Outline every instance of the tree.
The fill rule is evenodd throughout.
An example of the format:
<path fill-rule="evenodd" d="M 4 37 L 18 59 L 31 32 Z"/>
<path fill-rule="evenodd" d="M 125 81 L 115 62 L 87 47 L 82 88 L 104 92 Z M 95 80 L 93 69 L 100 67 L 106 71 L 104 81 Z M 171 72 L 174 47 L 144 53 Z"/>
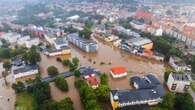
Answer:
<path fill-rule="evenodd" d="M 9 71 L 11 67 L 11 62 L 8 60 L 7 60 L 3 62 L 3 68 L 7 71 Z"/>
<path fill-rule="evenodd" d="M 20 93 L 24 91 L 25 89 L 25 85 L 21 82 L 16 82 L 18 83 L 14 83 L 12 86 L 12 87 L 15 91 L 15 93 Z"/>
<path fill-rule="evenodd" d="M 85 26 L 83 30 L 79 32 L 79 36 L 80 36 L 86 39 L 90 39 L 91 38 L 91 34 L 92 34 L 91 28 L 90 28 L 86 26 Z"/>
<path fill-rule="evenodd" d="M 108 77 L 105 73 L 100 76 L 100 81 L 102 85 L 108 85 Z"/>
<path fill-rule="evenodd" d="M 148 110 L 165 110 L 159 107 L 152 107 Z"/>
<path fill-rule="evenodd" d="M 56 87 L 63 91 L 68 91 L 68 86 L 67 81 L 63 78 L 65 77 L 58 77 L 55 79 L 55 83 Z"/>
<path fill-rule="evenodd" d="M 184 93 L 186 94 L 178 94 L 175 101 L 175 110 L 195 110 L 195 104 L 194 104 L 192 96 L 188 93 Z"/>
<path fill-rule="evenodd" d="M 45 82 L 42 82 L 40 79 L 40 77 L 35 77 L 37 78 L 33 81 L 32 86 L 28 87 L 28 92 L 31 92 L 35 98 L 37 103 L 39 107 L 37 107 L 41 110 L 41 107 L 44 102 L 45 101 L 50 99 L 51 98 L 50 93 L 50 88 L 49 83 Z"/>
<path fill-rule="evenodd" d="M 47 68 L 47 71 L 50 76 L 52 76 L 52 77 L 57 75 L 58 74 L 59 74 L 58 70 L 55 66 L 51 66 Z"/>
<path fill-rule="evenodd" d="M 45 100 L 41 106 L 42 109 L 40 110 L 59 110 L 58 107 L 57 102 L 56 102 L 52 100 Z"/>
<path fill-rule="evenodd" d="M 70 60 L 63 60 L 62 63 L 64 66 L 69 66 L 70 62 L 71 64 Z"/>
<path fill-rule="evenodd" d="M 161 107 L 169 110 L 173 110 L 174 109 L 174 105 L 175 95 L 174 94 L 169 92 L 169 93 L 166 94 L 163 98 L 163 100 L 161 104 Z"/>
<path fill-rule="evenodd" d="M 11 58 L 11 54 L 10 51 L 12 51 L 8 48 L 0 48 L 0 58 L 2 59 L 6 59 Z"/>
<path fill-rule="evenodd" d="M 95 91 L 97 97 L 99 101 L 104 102 L 108 101 L 109 99 L 110 89 L 108 85 L 100 85 Z"/>
<path fill-rule="evenodd" d="M 72 73 L 73 72 L 78 68 L 79 64 L 79 59 L 77 57 L 73 57 L 75 58 L 72 58 L 72 60 L 69 64 L 69 69 Z"/>
<path fill-rule="evenodd" d="M 75 77 L 79 78 L 81 74 L 79 70 L 75 70 L 74 73 Z"/>
<path fill-rule="evenodd" d="M 71 98 L 68 97 L 64 99 L 58 103 L 58 110 L 74 110 L 73 106 L 73 102 L 72 102 Z"/>
<path fill-rule="evenodd" d="M 40 54 L 37 52 L 35 47 L 32 47 L 31 49 L 24 54 L 24 56 L 23 56 L 25 61 L 30 64 L 37 64 L 37 61 L 38 63 L 41 59 Z"/>

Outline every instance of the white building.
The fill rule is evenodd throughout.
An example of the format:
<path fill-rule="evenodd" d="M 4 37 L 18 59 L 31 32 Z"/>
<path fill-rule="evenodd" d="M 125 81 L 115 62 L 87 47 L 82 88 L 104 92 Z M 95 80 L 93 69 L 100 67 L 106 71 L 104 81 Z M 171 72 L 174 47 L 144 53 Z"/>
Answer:
<path fill-rule="evenodd" d="M 54 45 L 56 49 L 61 49 L 63 47 L 68 46 L 68 41 L 64 38 L 58 38 L 54 40 Z"/>
<path fill-rule="evenodd" d="M 25 42 L 30 39 L 30 36 L 24 36 L 22 37 L 17 40 L 17 44 L 20 45 L 25 45 Z"/>
<path fill-rule="evenodd" d="M 63 55 L 71 54 L 71 49 L 68 47 L 64 47 L 60 49 L 50 49 L 44 52 L 44 54 L 52 57 L 52 56 L 56 56 Z"/>
<path fill-rule="evenodd" d="M 39 38 L 34 38 L 30 39 L 26 41 L 25 42 L 26 47 L 29 48 L 30 48 L 34 45 L 35 46 L 39 45 L 40 41 Z"/>
<path fill-rule="evenodd" d="M 39 73 L 39 71 L 38 66 L 33 66 L 35 65 L 31 66 L 33 65 L 24 65 L 26 66 L 22 66 L 18 68 L 12 68 L 12 73 L 14 76 L 14 80 L 17 81 L 17 79 L 26 77 L 34 75 Z"/>
<path fill-rule="evenodd" d="M 167 82 L 167 86 L 170 91 L 178 93 L 182 93 L 187 92 L 190 87 L 190 82 L 191 84 L 190 79 L 188 74 L 183 74 L 171 73 L 168 78 Z"/>
<path fill-rule="evenodd" d="M 111 74 L 113 78 L 119 78 L 126 77 L 127 76 L 127 72 L 129 72 L 123 67 L 114 67 L 116 68 L 112 68 L 110 72 L 110 74 Z"/>
<path fill-rule="evenodd" d="M 183 60 L 179 58 L 174 56 L 171 56 L 169 60 L 169 63 L 172 68 L 176 71 L 178 72 L 181 71 L 191 71 L 191 68 L 187 65 L 186 65 L 184 61 L 181 61 Z"/>
<path fill-rule="evenodd" d="M 1 37 L 6 40 L 10 43 L 16 43 L 17 41 L 21 36 L 20 34 L 14 33 L 7 33 L 1 36 Z"/>

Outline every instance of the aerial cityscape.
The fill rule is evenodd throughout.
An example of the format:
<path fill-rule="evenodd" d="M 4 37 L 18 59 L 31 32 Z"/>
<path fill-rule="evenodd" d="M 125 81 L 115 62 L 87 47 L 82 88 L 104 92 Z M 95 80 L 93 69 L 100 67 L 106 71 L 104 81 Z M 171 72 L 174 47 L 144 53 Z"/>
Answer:
<path fill-rule="evenodd" d="M 195 0 L 0 0 L 0 110 L 195 110 Z"/>

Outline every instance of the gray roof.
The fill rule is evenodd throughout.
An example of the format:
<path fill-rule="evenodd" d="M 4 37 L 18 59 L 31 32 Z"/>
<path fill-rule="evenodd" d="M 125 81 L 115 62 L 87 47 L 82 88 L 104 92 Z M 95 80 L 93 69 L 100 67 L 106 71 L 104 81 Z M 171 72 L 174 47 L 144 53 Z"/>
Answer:
<path fill-rule="evenodd" d="M 117 95 L 119 100 L 118 99 L 119 103 L 125 103 L 139 101 L 143 101 L 148 100 L 155 99 L 163 97 L 165 93 L 164 89 L 162 85 L 159 85 L 157 86 L 156 87 L 152 89 L 148 89 L 134 90 L 133 91 L 127 90 L 112 90 L 111 92 L 113 96 Z"/>
<path fill-rule="evenodd" d="M 127 42 L 136 46 L 140 46 L 151 43 L 153 42 L 149 39 L 140 37 L 132 37 L 134 38 L 130 38 Z"/>
<path fill-rule="evenodd" d="M 58 38 L 55 40 L 53 41 L 58 45 L 62 45 L 67 43 L 64 38 Z"/>
<path fill-rule="evenodd" d="M 83 43 L 88 44 L 96 44 L 98 43 L 90 39 L 85 39 L 80 37 L 78 33 L 72 33 L 67 36 L 70 37 L 71 37 L 77 40 L 78 40 Z"/>
<path fill-rule="evenodd" d="M 137 76 L 135 76 L 131 78 L 130 79 L 131 82 L 136 83 L 139 87 L 139 89 L 151 88 L 155 87 L 155 86 L 160 84 L 160 82 L 156 79 L 157 78 L 150 74 L 148 75 L 146 75 L 146 76 L 142 78 Z"/>
<path fill-rule="evenodd" d="M 165 91 L 163 87 L 163 85 L 161 85 L 157 78 L 151 74 L 150 74 L 148 75 L 147 75 L 143 78 L 141 78 L 137 76 L 131 78 L 130 80 L 133 82 L 137 83 L 139 87 L 138 89 L 134 90 L 112 90 L 111 92 L 113 96 L 114 98 L 114 96 L 118 96 L 118 99 L 119 103 L 125 103 L 139 101 L 143 101 L 147 100 L 156 99 L 163 97 L 165 93 Z"/>
<path fill-rule="evenodd" d="M 52 48 L 50 49 L 46 49 L 46 52 L 51 53 L 55 52 L 59 52 L 63 50 L 70 49 L 70 47 L 66 46 L 62 46 L 61 49 L 56 49 Z"/>
<path fill-rule="evenodd" d="M 181 74 L 177 73 L 173 73 L 171 74 L 174 80 L 183 81 L 190 81 L 190 79 L 188 75 L 189 74 Z"/>
<path fill-rule="evenodd" d="M 98 75 L 100 75 L 100 71 L 94 68 L 90 67 L 80 67 L 79 70 L 82 76 L 85 76 L 93 74 Z"/>
<path fill-rule="evenodd" d="M 27 65 L 25 66 L 14 70 L 13 73 L 16 74 L 27 72 L 33 70 L 37 70 L 38 68 L 38 66 L 36 65 Z"/>

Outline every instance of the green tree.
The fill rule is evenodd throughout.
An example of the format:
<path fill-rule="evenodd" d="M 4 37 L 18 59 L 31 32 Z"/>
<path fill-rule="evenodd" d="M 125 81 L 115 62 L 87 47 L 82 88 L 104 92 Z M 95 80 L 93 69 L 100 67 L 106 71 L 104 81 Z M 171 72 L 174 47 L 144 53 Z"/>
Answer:
<path fill-rule="evenodd" d="M 57 77 L 55 80 L 55 84 L 57 88 L 58 88 L 62 91 L 68 91 L 68 86 L 67 81 L 63 78 L 65 77 Z"/>
<path fill-rule="evenodd" d="M 70 62 L 71 64 L 70 60 L 63 60 L 62 63 L 64 66 L 69 66 Z"/>
<path fill-rule="evenodd" d="M 3 59 L 7 59 L 11 58 L 11 54 L 10 51 L 12 51 L 8 48 L 0 48 L 0 58 Z"/>
<path fill-rule="evenodd" d="M 16 82 L 18 83 L 14 83 L 12 86 L 12 87 L 15 91 L 15 93 L 19 93 L 24 92 L 25 88 L 25 85 L 21 82 Z"/>
<path fill-rule="evenodd" d="M 194 104 L 192 96 L 188 93 L 184 93 L 186 94 L 178 94 L 175 101 L 175 110 L 195 110 L 195 104 Z"/>
<path fill-rule="evenodd" d="M 91 34 L 92 34 L 91 28 L 90 28 L 86 26 L 85 26 L 83 30 L 79 32 L 79 35 L 84 38 L 86 39 L 90 39 L 91 38 Z"/>
<path fill-rule="evenodd" d="M 58 110 L 74 110 L 73 106 L 73 102 L 72 102 L 71 98 L 68 97 L 64 99 L 58 103 Z"/>
<path fill-rule="evenodd" d="M 51 66 L 47 68 L 47 71 L 50 76 L 55 76 L 59 74 L 58 70 L 55 66 Z"/>
<path fill-rule="evenodd" d="M 166 94 L 163 98 L 163 100 L 161 104 L 161 107 L 169 110 L 173 110 L 174 109 L 174 105 L 175 95 L 172 93 L 169 92 L 167 93 Z"/>
<path fill-rule="evenodd" d="M 59 110 L 58 107 L 57 102 L 56 102 L 52 100 L 45 100 L 43 104 L 41 106 L 42 109 L 40 110 Z"/>
<path fill-rule="evenodd" d="M 23 57 L 24 57 L 25 61 L 30 64 L 37 64 L 37 61 L 38 63 L 41 59 L 40 54 L 37 52 L 35 47 L 32 47 L 30 50 L 25 53 Z"/>
<path fill-rule="evenodd" d="M 79 78 L 81 74 L 79 70 L 75 70 L 74 73 L 75 77 Z"/>
<path fill-rule="evenodd" d="M 7 71 L 11 69 L 11 62 L 9 60 L 5 60 L 3 63 L 3 68 Z"/>
<path fill-rule="evenodd" d="M 100 85 L 95 91 L 97 97 L 99 101 L 104 102 L 108 101 L 109 99 L 110 89 L 108 85 Z"/>
<path fill-rule="evenodd" d="M 103 85 L 108 85 L 108 77 L 105 73 L 101 75 L 100 78 L 100 83 Z"/>
<path fill-rule="evenodd" d="M 166 110 L 159 107 L 152 107 L 148 110 Z"/>

